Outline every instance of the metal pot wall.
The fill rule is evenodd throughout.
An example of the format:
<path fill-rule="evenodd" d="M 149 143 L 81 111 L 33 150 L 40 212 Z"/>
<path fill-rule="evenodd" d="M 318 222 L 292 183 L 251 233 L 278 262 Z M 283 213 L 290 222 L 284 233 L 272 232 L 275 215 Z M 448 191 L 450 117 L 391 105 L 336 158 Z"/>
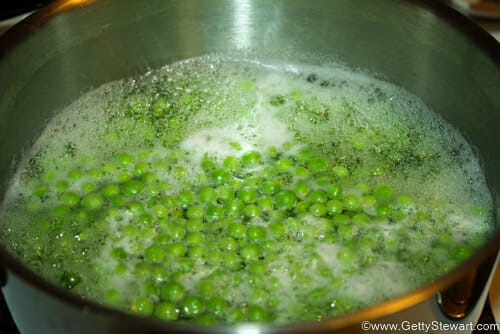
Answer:
<path fill-rule="evenodd" d="M 362 0 L 299 0 L 295 1 L 277 0 L 165 0 L 161 1 L 89 0 L 68 0 L 54 2 L 0 38 L 0 180 L 2 194 L 21 154 L 37 136 L 54 112 L 75 99 L 83 92 L 102 83 L 140 73 L 177 60 L 209 53 L 246 49 L 257 55 L 290 61 L 321 62 L 317 54 L 328 55 L 355 68 L 361 68 L 407 89 L 460 129 L 479 151 L 497 208 L 499 204 L 497 191 L 500 187 L 500 131 L 500 44 L 459 14 L 434 1 L 386 0 L 382 1 Z M 385 303 L 345 316 L 319 323 L 280 327 L 247 325 L 231 328 L 205 328 L 166 323 L 125 314 L 78 298 L 43 280 L 0 248 L 0 263 L 2 290 L 15 320 L 22 333 L 121 333 L 208 332 L 212 333 L 331 332 L 363 332 L 362 321 L 389 322 L 404 325 L 401 321 L 452 324 L 475 322 L 484 302 L 489 280 L 498 252 L 500 233 L 498 227 L 492 239 L 468 261 L 448 275 L 427 286 Z"/>

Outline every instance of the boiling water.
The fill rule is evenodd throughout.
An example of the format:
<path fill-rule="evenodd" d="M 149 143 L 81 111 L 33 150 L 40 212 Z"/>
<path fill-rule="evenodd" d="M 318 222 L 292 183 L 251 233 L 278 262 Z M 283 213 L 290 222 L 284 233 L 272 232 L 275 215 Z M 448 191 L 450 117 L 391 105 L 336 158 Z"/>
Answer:
<path fill-rule="evenodd" d="M 81 97 L 52 120 L 13 179 L 2 206 L 2 241 L 12 253 L 41 275 L 86 297 L 127 310 L 139 312 L 133 301 L 143 296 L 155 304 L 162 302 L 161 285 L 170 281 L 180 281 L 189 293 L 209 300 L 200 287 L 200 282 L 210 280 L 234 310 L 256 304 L 269 311 L 271 321 L 282 323 L 323 318 L 348 312 L 407 292 L 445 273 L 462 261 L 484 241 L 492 230 L 492 203 L 477 157 L 459 132 L 428 109 L 422 101 L 396 86 L 339 66 L 318 67 L 296 64 L 280 65 L 249 60 L 209 56 L 173 64 L 137 77 L 107 84 Z M 263 277 L 244 271 L 217 271 L 225 266 L 225 251 L 214 251 L 215 256 L 192 259 L 189 252 L 179 260 L 148 260 L 146 249 L 155 245 L 165 248 L 183 238 L 170 232 L 186 222 L 186 208 L 177 208 L 175 213 L 162 213 L 162 203 L 199 183 L 206 183 L 203 162 L 207 159 L 220 166 L 227 157 L 239 159 L 253 150 L 264 156 L 273 150 L 292 160 L 305 148 L 310 148 L 315 154 L 328 159 L 329 170 L 322 173 L 343 185 L 344 193 L 360 199 L 362 207 L 336 215 L 293 211 L 281 215 L 240 218 L 245 225 L 267 226 L 276 220 L 291 231 L 291 224 L 299 224 L 297 235 L 289 231 L 282 240 L 267 233 L 267 243 L 259 244 L 261 255 L 255 262 L 264 262 L 267 270 Z M 107 184 L 119 184 L 122 189 L 129 180 L 141 180 L 140 193 L 131 199 L 119 194 L 106 196 L 103 190 Z M 387 185 L 395 194 L 389 205 L 395 214 L 380 214 L 373 191 L 377 185 Z M 208 233 L 202 246 L 212 251 L 226 234 L 226 227 L 220 222 L 221 238 Z M 261 177 L 276 160 L 270 158 L 263 163 L 246 169 L 244 173 Z M 246 318 L 219 316 L 218 322 L 236 322 Z M 63 200 L 66 193 L 77 194 L 76 204 Z M 329 172 L 339 167 L 347 172 L 347 176 Z M 240 250 L 246 245 L 243 241 L 235 240 Z M 320 187 L 308 180 L 310 188 Z M 369 223 L 356 221 L 368 217 Z M 96 195 L 84 203 L 84 197 Z M 186 266 L 173 266 L 172 261 Z M 147 173 L 154 176 L 148 182 Z"/>

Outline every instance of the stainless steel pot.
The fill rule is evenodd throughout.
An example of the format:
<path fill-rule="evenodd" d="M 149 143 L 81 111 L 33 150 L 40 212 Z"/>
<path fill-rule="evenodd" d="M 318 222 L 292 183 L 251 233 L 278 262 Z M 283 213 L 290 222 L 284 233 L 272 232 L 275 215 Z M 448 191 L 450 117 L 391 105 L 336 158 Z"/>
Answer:
<path fill-rule="evenodd" d="M 378 1 L 366 0 L 294 0 L 202 0 L 122 1 L 65 0 L 56 2 L 32 16 L 0 38 L 0 179 L 2 193 L 22 153 L 36 137 L 53 114 L 85 91 L 102 83 L 136 74 L 178 60 L 203 54 L 243 49 L 260 56 L 289 61 L 322 62 L 320 54 L 367 71 L 403 87 L 418 96 L 450 122 L 456 125 L 477 148 L 483 160 L 486 174 L 498 209 L 500 182 L 500 130 L 500 45 L 486 33 L 459 14 L 435 1 L 391 0 Z M 475 322 L 484 302 L 489 280 L 499 250 L 500 232 L 498 228 L 492 239 L 468 261 L 448 275 L 427 286 L 382 304 L 348 315 L 319 323 L 279 327 L 248 325 L 230 328 L 205 328 L 161 322 L 129 315 L 83 300 L 47 282 L 11 257 L 4 249 L 0 249 L 0 265 L 2 290 L 14 318 L 22 333 L 147 333 L 183 332 L 236 333 L 329 332 L 348 333 L 363 332 L 362 321 L 397 324 L 402 327 L 420 323 L 435 324 L 437 333 L 443 331 L 443 325 Z"/>

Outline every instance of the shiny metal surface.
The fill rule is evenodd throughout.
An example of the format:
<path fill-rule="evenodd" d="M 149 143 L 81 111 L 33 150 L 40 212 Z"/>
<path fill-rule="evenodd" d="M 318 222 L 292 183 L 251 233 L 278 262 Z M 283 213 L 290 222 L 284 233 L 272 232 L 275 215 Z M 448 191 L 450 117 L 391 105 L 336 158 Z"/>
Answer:
<path fill-rule="evenodd" d="M 2 195 L 13 168 L 53 114 L 84 92 L 105 82 L 126 77 L 178 60 L 213 52 L 226 53 L 241 49 L 259 57 L 295 62 L 324 63 L 333 60 L 371 72 L 376 76 L 401 86 L 418 96 L 427 104 L 460 129 L 481 154 L 489 183 L 499 207 L 497 192 L 500 187 L 500 133 L 497 127 L 500 121 L 500 46 L 493 38 L 458 14 L 433 1 L 387 0 L 382 1 L 362 0 L 297 0 L 293 1 L 279 0 L 160 0 L 152 1 L 112 0 L 69 0 L 55 2 L 0 38 L 0 191 Z M 39 333 L 45 331 L 53 333 L 129 333 L 138 332 L 159 333 L 169 330 L 184 332 L 225 332 L 248 333 L 293 332 L 361 332 L 359 322 L 375 318 L 396 321 L 402 317 L 436 317 L 445 322 L 436 303 L 435 293 L 479 266 L 482 261 L 498 252 L 500 234 L 497 228 L 497 234 L 485 247 L 463 266 L 440 280 L 415 292 L 366 310 L 320 323 L 281 327 L 253 326 L 234 328 L 200 328 L 167 324 L 126 315 L 79 299 L 49 284 L 21 266 L 0 248 L 0 264 L 6 267 L 8 284 L 2 289 L 22 333 Z M 62 319 L 64 326 L 53 324 Z M 469 320 L 474 321 L 473 311 Z"/>

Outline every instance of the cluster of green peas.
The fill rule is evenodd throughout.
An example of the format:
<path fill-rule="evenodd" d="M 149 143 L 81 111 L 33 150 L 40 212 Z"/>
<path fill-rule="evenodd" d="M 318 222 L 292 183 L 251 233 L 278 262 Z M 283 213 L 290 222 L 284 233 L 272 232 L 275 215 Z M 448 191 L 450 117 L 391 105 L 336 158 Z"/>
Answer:
<path fill-rule="evenodd" d="M 153 316 L 166 320 L 195 321 L 202 324 L 235 323 L 246 321 L 274 321 L 279 312 L 298 312 L 290 317 L 300 320 L 309 309 L 329 309 L 329 301 L 320 295 L 329 291 L 324 287 L 316 288 L 313 277 L 303 272 L 304 264 L 322 259 L 314 249 L 318 243 L 338 244 L 340 248 L 336 256 L 345 273 L 353 272 L 361 265 L 369 265 L 376 253 L 385 247 L 372 237 L 377 234 L 376 222 L 403 219 L 414 211 L 413 198 L 405 195 L 396 196 L 390 186 L 383 184 L 372 187 L 366 184 L 351 184 L 348 168 L 334 164 L 315 149 L 286 145 L 281 150 L 273 147 L 260 151 L 250 151 L 225 157 L 222 161 L 205 155 L 195 172 L 188 170 L 189 152 L 171 151 L 168 157 L 154 160 L 151 153 L 136 156 L 126 153 L 118 154 L 114 160 L 83 172 L 77 168 L 68 172 L 68 180 L 52 181 L 47 177 L 33 189 L 33 196 L 43 199 L 51 195 L 50 188 L 54 188 L 55 203 L 50 216 L 73 222 L 75 217 L 84 223 L 92 222 L 90 229 L 78 229 L 78 242 L 84 242 L 99 234 L 117 244 L 127 237 L 131 247 L 111 247 L 110 256 L 116 263 L 111 273 L 114 277 L 131 273 L 142 283 L 133 297 L 114 288 L 107 289 L 102 298 L 104 302 L 144 316 Z M 316 300 L 306 297 L 307 305 L 280 305 L 280 281 L 271 274 L 285 268 L 298 288 L 312 284 L 313 288 L 306 291 L 306 295 L 317 295 Z M 323 262 L 317 272 L 327 287 L 340 287 L 343 281 Z M 208 274 L 193 283 L 190 277 L 202 268 Z M 336 302 L 337 308 L 315 318 L 346 311 L 349 307 L 342 308 Z M 76 275 L 64 275 L 73 287 L 79 281 Z M 293 252 L 298 246 L 305 258 L 294 258 Z M 110 232 L 109 221 L 118 221 L 117 230 Z M 71 246 L 67 239 L 59 238 L 62 248 Z M 48 228 L 55 226 L 42 219 Z"/>

